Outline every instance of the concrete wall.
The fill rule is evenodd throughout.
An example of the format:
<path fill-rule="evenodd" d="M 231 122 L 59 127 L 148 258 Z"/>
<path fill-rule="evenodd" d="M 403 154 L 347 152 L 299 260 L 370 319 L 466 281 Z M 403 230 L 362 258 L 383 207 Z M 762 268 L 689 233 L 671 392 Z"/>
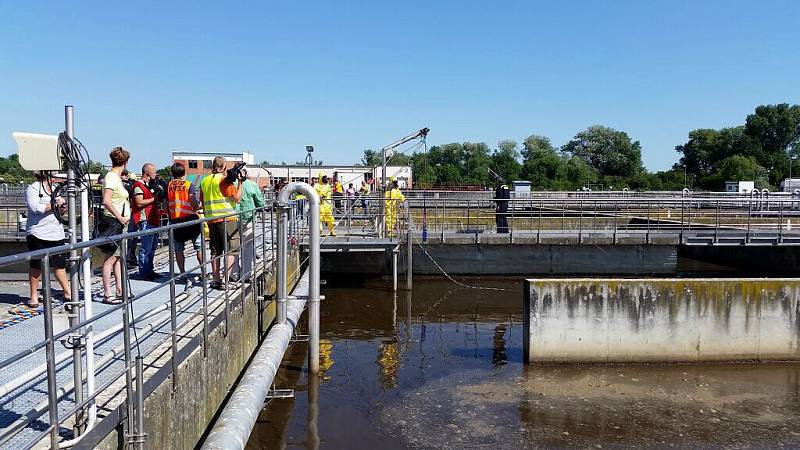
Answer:
<path fill-rule="evenodd" d="M 582 274 L 627 274 L 631 275 L 654 274 L 674 274 L 676 270 L 677 252 L 675 246 L 647 245 L 601 245 L 489 244 L 466 245 L 434 244 L 425 246 L 428 254 L 441 265 L 444 270 L 451 274 L 468 275 L 504 275 L 557 274 L 561 275 Z M 413 261 L 414 274 L 425 275 L 441 275 L 440 271 L 417 245 L 414 250 Z"/>
<path fill-rule="evenodd" d="M 175 382 L 172 375 L 163 380 L 155 380 L 150 370 L 145 372 L 145 390 L 148 394 L 145 400 L 145 428 L 147 435 L 145 447 L 151 449 L 194 449 L 225 401 L 262 337 L 259 332 L 259 302 L 253 301 L 245 290 L 245 303 L 232 309 L 227 330 L 223 322 L 209 332 L 208 353 L 204 357 L 201 345 L 195 348 L 179 363 Z M 121 423 L 100 441 L 96 448 L 110 449 L 123 448 L 123 427 Z M 290 286 L 300 277 L 299 262 L 299 251 L 295 248 L 290 255 L 288 273 L 293 276 Z M 261 325 L 265 332 L 275 316 L 275 303 L 271 302 L 262 312 Z M 163 352 L 167 359 L 145 360 L 145 366 L 153 370 L 169 365 L 168 352 Z M 274 293 L 276 284 L 271 273 L 259 280 L 268 293 Z M 202 327 L 193 327 L 186 339 L 202 334 Z M 231 299 L 238 299 L 238 290 L 231 293 Z"/>
<path fill-rule="evenodd" d="M 666 362 L 800 360 L 800 304 L 800 279 L 567 279 L 527 280 L 525 286 L 524 361 L 529 362 Z"/>

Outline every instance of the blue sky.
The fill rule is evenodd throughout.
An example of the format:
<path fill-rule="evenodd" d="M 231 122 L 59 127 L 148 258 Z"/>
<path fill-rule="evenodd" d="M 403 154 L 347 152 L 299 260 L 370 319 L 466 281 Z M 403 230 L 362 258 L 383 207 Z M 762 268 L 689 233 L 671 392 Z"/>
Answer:
<path fill-rule="evenodd" d="M 500 139 L 520 140 L 533 133 L 547 135 L 559 146 L 584 127 L 600 124 L 624 130 L 642 143 L 644 163 L 651 169 L 667 169 L 677 158 L 674 148 L 694 128 L 740 125 L 758 103 L 800 102 L 800 1 L 644 1 L 480 2 L 458 1 L 418 2 L 89 2 L 4 2 L 0 4 L 0 155 L 16 152 L 11 131 L 57 132 L 63 127 L 63 104 L 76 105 L 76 135 L 86 144 L 93 158 L 105 161 L 110 148 L 119 144 L 131 149 L 135 166 L 147 161 L 166 166 L 172 150 L 253 151 L 258 160 L 294 162 L 303 159 L 305 144 L 314 144 L 317 157 L 328 163 L 357 162 L 364 148 L 378 148 L 424 126 L 430 126 L 429 145 L 458 141 L 483 141 L 494 147 Z"/>

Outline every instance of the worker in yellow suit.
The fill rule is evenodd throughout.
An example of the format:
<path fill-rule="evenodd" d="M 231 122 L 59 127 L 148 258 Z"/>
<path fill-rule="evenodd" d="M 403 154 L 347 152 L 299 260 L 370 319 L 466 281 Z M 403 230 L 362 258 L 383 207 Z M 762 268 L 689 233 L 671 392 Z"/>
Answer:
<path fill-rule="evenodd" d="M 385 200 L 385 226 L 387 237 L 394 237 L 397 226 L 398 212 L 400 204 L 405 203 L 405 198 L 398 186 L 397 180 L 391 180 L 390 189 L 384 194 Z"/>
<path fill-rule="evenodd" d="M 332 189 L 328 181 L 327 175 L 321 175 L 320 178 L 321 182 L 316 183 L 314 187 L 320 199 L 320 219 L 321 223 L 327 226 L 330 236 L 336 236 L 334 229 L 333 207 L 331 201 L 332 193 Z"/>

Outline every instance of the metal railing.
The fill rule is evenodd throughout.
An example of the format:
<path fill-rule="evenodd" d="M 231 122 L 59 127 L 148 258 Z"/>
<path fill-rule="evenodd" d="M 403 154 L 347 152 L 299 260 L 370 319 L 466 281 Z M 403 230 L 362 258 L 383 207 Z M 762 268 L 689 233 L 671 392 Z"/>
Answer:
<path fill-rule="evenodd" d="M 612 198 L 601 196 L 573 198 L 483 199 L 477 200 L 422 198 L 410 199 L 411 216 L 417 225 L 430 235 L 450 233 L 464 233 L 503 232 L 511 235 L 535 235 L 538 243 L 542 236 L 576 236 L 579 241 L 588 236 L 608 236 L 615 242 L 620 235 L 641 235 L 646 242 L 656 235 L 674 236 L 683 243 L 701 242 L 718 243 L 730 242 L 795 244 L 800 236 L 793 228 L 792 220 L 800 221 L 800 197 L 751 197 L 739 196 L 723 198 L 695 197 L 646 197 Z M 507 230 L 498 230 L 498 224 L 502 225 L 503 218 L 508 222 Z"/>
<path fill-rule="evenodd" d="M 44 327 L 40 338 L 18 343 L 19 347 L 0 361 L 0 373 L 6 374 L 0 387 L 0 408 L 9 413 L 16 399 L 26 397 L 25 403 L 35 405 L 0 430 L 0 447 L 11 445 L 28 449 L 47 437 L 52 448 L 67 447 L 79 441 L 95 423 L 97 403 L 111 397 L 120 382 L 124 383 L 126 411 L 126 443 L 137 447 L 144 441 L 143 418 L 143 358 L 158 356 L 156 351 L 166 345 L 169 358 L 168 370 L 176 384 L 176 368 L 189 354 L 178 350 L 187 343 L 186 331 L 200 326 L 203 356 L 207 353 L 209 331 L 218 326 L 227 328 L 229 316 L 248 299 L 258 303 L 267 286 L 258 276 L 274 270 L 272 257 L 278 244 L 274 234 L 276 216 L 272 203 L 264 207 L 225 216 L 241 218 L 242 214 L 253 213 L 253 222 L 237 221 L 240 243 L 238 284 L 229 279 L 228 257 L 232 252 L 226 240 L 223 253 L 215 258 L 222 268 L 224 287 L 215 297 L 209 287 L 211 257 L 192 267 L 186 261 L 186 274 L 194 277 L 186 279 L 176 272 L 174 235 L 183 227 L 204 226 L 209 222 L 220 218 L 208 218 L 45 249 L 0 258 L 0 267 L 35 260 L 41 260 Z M 51 284 L 50 257 L 75 251 L 94 249 L 109 244 L 118 247 L 121 266 L 122 303 L 109 306 L 98 314 L 82 317 L 72 326 L 65 325 L 65 313 L 56 308 Z M 160 253 L 168 258 L 168 273 L 164 280 L 132 291 L 127 259 L 130 241 L 152 234 L 162 236 L 166 250 Z M 288 214 L 289 239 L 306 232 L 305 223 L 290 210 Z M 71 367 L 77 363 L 85 369 L 81 379 L 71 378 Z M 253 264 L 245 268 L 241 257 L 246 248 L 253 253 Z M 201 250 L 205 253 L 207 236 L 200 232 Z M 80 348 L 80 360 L 74 360 L 72 347 Z M 74 401 L 76 388 L 84 393 L 81 401 Z M 93 354 L 87 355 L 87 340 L 92 340 Z M 72 440 L 66 428 L 67 424 L 72 426 Z M 14 332 L 15 325 L 1 332 Z M 58 345 L 64 345 L 65 351 L 57 352 Z M 83 303 L 94 301 L 84 295 Z M 232 294 L 234 288 L 240 288 L 236 297 Z M 140 314 L 135 314 L 135 306 L 140 306 Z"/>

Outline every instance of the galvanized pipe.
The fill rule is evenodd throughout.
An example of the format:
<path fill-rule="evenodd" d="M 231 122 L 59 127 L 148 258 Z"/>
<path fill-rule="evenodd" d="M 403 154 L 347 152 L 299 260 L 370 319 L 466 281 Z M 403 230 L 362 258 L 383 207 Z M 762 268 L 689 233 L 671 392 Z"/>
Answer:
<path fill-rule="evenodd" d="M 288 236 L 285 222 L 287 218 L 285 207 L 288 203 L 291 195 L 297 193 L 305 196 L 309 205 L 308 231 L 309 235 L 309 244 L 308 249 L 309 255 L 308 316 L 309 338 L 309 371 L 314 374 L 319 372 L 320 289 L 320 199 L 315 189 L 305 182 L 292 182 L 281 190 L 278 197 L 278 205 L 285 205 L 281 210 L 278 239 L 279 243 L 278 266 L 284 271 L 277 275 L 277 288 L 284 293 L 284 297 L 278 296 L 278 299 L 284 298 L 288 289 L 288 285 L 286 260 L 287 256 L 286 247 Z M 283 246 L 284 251 L 282 253 L 279 246 Z M 282 307 L 279 302 L 278 309 Z M 283 262 L 279 261 L 282 256 Z M 282 228 L 280 222 L 284 223 Z"/>
<path fill-rule="evenodd" d="M 288 236 L 288 215 L 287 206 L 279 201 L 276 206 L 278 211 L 277 236 L 276 282 L 277 320 L 277 324 L 286 324 L 287 320 L 287 275 L 288 269 L 287 256 L 288 250 L 287 246 Z"/>
<path fill-rule="evenodd" d="M 257 352 L 238 385 L 202 446 L 202 449 L 243 449 L 246 444 L 260 412 L 263 408 L 264 402 L 294 331 L 294 325 L 299 320 L 306 303 L 305 299 L 299 298 L 287 306 L 288 323 L 273 325 L 269 333 Z"/>
<path fill-rule="evenodd" d="M 69 260 L 71 300 L 71 304 L 66 305 L 68 313 L 70 327 L 76 327 L 81 321 L 80 288 L 78 268 L 80 259 L 79 250 L 72 249 L 70 253 Z M 76 197 L 76 187 L 75 174 L 72 168 L 68 165 L 67 176 L 67 193 L 68 211 L 69 243 L 73 245 L 77 243 L 77 220 Z M 78 339 L 78 344 L 73 347 L 73 378 L 77 386 L 83 381 L 82 369 L 82 338 L 81 333 L 74 334 Z M 70 140 L 74 138 L 74 131 L 73 106 L 67 105 L 65 109 L 65 133 Z M 83 410 L 76 413 L 74 429 L 78 435 L 83 429 L 84 425 Z M 83 400 L 83 390 L 81 385 L 75 392 L 75 400 L 79 405 Z"/>
<path fill-rule="evenodd" d="M 54 336 L 53 327 L 53 313 L 50 286 L 50 271 L 49 258 L 46 257 L 41 260 L 44 288 L 44 308 L 45 334 L 47 342 L 47 348 L 46 352 L 47 366 L 48 405 L 50 428 L 50 438 L 51 448 L 57 448 L 59 436 L 58 405 L 58 400 L 56 396 L 56 377 Z"/>

